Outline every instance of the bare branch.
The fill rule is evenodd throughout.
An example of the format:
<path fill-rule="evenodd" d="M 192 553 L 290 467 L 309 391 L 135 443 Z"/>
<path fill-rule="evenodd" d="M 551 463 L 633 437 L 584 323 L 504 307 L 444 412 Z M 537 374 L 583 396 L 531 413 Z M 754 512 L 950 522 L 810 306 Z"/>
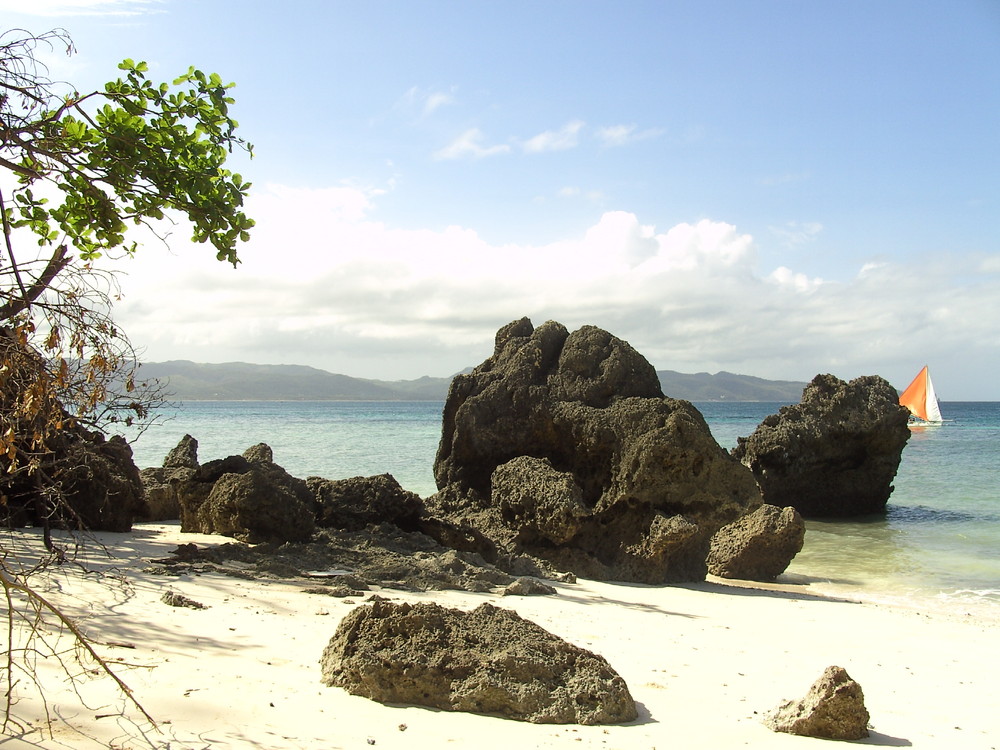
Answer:
<path fill-rule="evenodd" d="M 63 271 L 70 262 L 66 245 L 61 245 L 55 251 L 49 260 L 45 268 L 32 284 L 30 288 L 25 289 L 16 268 L 16 263 L 12 253 L 10 259 L 15 272 L 21 292 L 21 296 L 9 300 L 0 310 L 0 320 L 9 320 L 28 308 L 44 293 L 50 288 L 53 281 L 58 274 Z"/>

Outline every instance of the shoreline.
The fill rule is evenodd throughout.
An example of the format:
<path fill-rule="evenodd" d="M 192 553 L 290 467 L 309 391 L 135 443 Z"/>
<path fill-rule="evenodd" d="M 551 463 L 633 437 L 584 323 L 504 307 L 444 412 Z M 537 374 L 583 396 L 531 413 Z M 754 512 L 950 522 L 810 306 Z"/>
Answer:
<path fill-rule="evenodd" d="M 234 747 L 362 747 L 405 748 L 477 747 L 620 748 L 816 747 L 814 739 L 772 733 L 760 723 L 761 716 L 782 701 L 801 697 L 826 666 L 841 665 L 863 686 L 873 735 L 861 744 L 922 747 L 996 748 L 1000 730 L 994 699 L 1000 655 L 987 645 L 996 639 L 1000 618 L 960 617 L 832 596 L 803 583 L 762 584 L 718 579 L 668 586 L 597 582 L 555 583 L 557 596 L 523 597 L 455 591 L 409 592 L 383 588 L 377 594 L 396 601 L 431 601 L 468 610 L 485 601 L 514 610 L 560 637 L 604 656 L 627 682 L 641 714 L 634 723 L 608 726 L 543 725 L 409 706 L 386 706 L 320 684 L 319 657 L 341 617 L 364 600 L 360 597 L 342 599 L 306 593 L 297 583 L 254 576 L 239 578 L 197 572 L 171 577 L 144 572 L 150 560 L 165 557 L 180 543 L 223 544 L 228 538 L 183 533 L 175 524 L 137 524 L 131 533 L 93 535 L 116 559 L 103 558 L 93 542 L 83 551 L 93 566 L 124 578 L 84 576 L 75 565 L 54 569 L 52 583 L 62 591 L 58 598 L 99 645 L 102 656 L 117 660 L 134 694 L 159 723 L 159 732 L 108 716 L 120 702 L 104 679 L 83 686 L 88 709 L 62 686 L 46 695 L 59 719 L 53 740 L 34 733 L 0 740 L 0 748 L 145 746 L 127 735 L 143 732 L 152 748 Z M 159 600 L 168 588 L 207 605 L 204 610 L 170 607 Z M 25 694 L 16 711 L 40 717 L 40 701 Z M 49 659 L 39 666 L 47 683 L 60 684 Z M 38 543 L 37 535 L 27 533 L 18 540 Z"/>

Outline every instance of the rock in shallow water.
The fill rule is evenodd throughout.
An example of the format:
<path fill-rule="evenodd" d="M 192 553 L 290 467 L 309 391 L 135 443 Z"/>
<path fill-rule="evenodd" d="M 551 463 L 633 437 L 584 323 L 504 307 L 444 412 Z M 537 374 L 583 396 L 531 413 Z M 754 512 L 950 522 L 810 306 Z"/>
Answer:
<path fill-rule="evenodd" d="M 817 375 L 805 389 L 799 404 L 782 407 L 778 414 L 768 416 L 751 436 L 739 439 L 733 455 L 752 470 L 766 503 L 780 507 L 793 506 L 805 517 L 843 517 L 884 512 L 903 449 L 911 434 L 907 426 L 908 410 L 900 406 L 895 389 L 880 376 L 864 376 L 846 383 L 831 375 Z"/>

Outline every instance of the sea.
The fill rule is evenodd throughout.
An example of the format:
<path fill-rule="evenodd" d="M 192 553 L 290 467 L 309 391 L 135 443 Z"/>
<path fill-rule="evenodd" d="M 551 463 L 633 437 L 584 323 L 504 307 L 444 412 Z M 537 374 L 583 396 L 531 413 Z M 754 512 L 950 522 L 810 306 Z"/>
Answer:
<path fill-rule="evenodd" d="M 961 614 L 1000 615 L 1000 402 L 942 402 L 944 424 L 911 428 L 886 514 L 843 520 L 808 521 L 804 547 L 778 581 L 792 585 L 807 584 L 811 592 Z M 441 432 L 442 402 L 297 402 L 181 402 L 162 412 L 162 421 L 141 433 L 128 434 L 138 467 L 160 466 L 167 452 L 187 433 L 198 439 L 201 463 L 239 453 L 262 441 L 272 448 L 275 462 L 297 477 L 319 476 L 333 479 L 389 473 L 405 488 L 425 498 L 436 491 L 432 468 Z M 740 436 L 749 436 L 766 416 L 776 413 L 783 404 L 755 402 L 695 402 L 720 446 L 732 450 Z"/>

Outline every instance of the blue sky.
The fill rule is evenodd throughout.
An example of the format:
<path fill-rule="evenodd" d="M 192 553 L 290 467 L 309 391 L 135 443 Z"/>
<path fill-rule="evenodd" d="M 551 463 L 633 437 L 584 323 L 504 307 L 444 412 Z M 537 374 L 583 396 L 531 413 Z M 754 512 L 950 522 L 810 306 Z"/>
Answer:
<path fill-rule="evenodd" d="M 633 343 L 658 369 L 739 373 L 804 381 L 823 371 L 846 378 L 879 373 L 901 388 L 926 362 L 943 400 L 1000 399 L 1000 95 L 1000 1 L 874 2 L 711 1 L 703 2 L 248 2 L 33 0 L 30 15 L 17 10 L 26 3 L 0 0 L 5 26 L 69 29 L 79 54 L 47 58 L 54 74 L 88 90 L 115 76 L 122 57 L 148 60 L 154 77 L 167 81 L 192 64 L 236 82 L 236 114 L 257 158 L 237 166 L 255 185 L 249 208 L 259 225 L 237 271 L 221 265 L 175 230 L 169 251 L 153 243 L 125 271 L 119 320 L 148 359 L 306 364 L 354 376 L 392 379 L 448 375 L 489 356 L 495 330 L 516 317 L 598 325 Z"/>

